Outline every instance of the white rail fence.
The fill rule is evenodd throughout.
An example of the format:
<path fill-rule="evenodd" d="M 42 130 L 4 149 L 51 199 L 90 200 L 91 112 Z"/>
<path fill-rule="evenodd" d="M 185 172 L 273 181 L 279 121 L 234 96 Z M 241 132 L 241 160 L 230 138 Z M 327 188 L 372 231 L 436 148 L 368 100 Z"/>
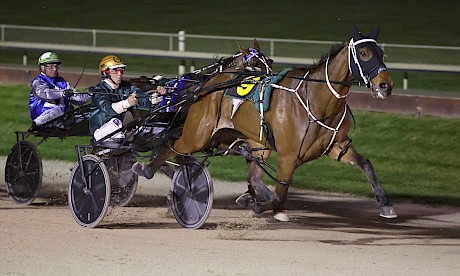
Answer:
<path fill-rule="evenodd" d="M 227 56 L 234 53 L 238 42 L 243 45 L 251 45 L 253 38 L 245 37 L 197 35 L 187 34 L 183 31 L 176 33 L 162 33 L 88 29 L 9 25 L 2 24 L 0 28 L 0 47 L 16 49 L 46 49 L 58 51 L 101 53 L 110 53 L 145 56 L 174 58 L 180 60 L 211 60 L 218 56 Z M 385 61 L 390 70 L 435 72 L 454 73 L 460 73 L 460 47 L 413 45 L 392 44 L 380 43 L 385 52 Z M 337 41 L 296 40 L 290 39 L 260 38 L 256 37 L 262 49 L 279 65 L 300 66 L 312 64 L 331 48 Z M 182 62 L 177 73 L 182 74 L 185 69 Z M 27 65 L 27 56 L 25 56 L 22 64 Z"/>

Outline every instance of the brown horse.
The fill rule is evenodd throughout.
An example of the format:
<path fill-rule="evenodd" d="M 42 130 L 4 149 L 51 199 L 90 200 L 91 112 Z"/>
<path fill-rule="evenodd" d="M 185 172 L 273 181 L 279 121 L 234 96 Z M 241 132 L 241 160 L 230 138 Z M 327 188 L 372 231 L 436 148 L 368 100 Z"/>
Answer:
<path fill-rule="evenodd" d="M 187 92 L 192 91 L 194 96 L 195 101 L 201 103 L 203 99 L 214 96 L 215 92 L 227 87 L 238 86 L 242 81 L 237 77 L 251 75 L 259 75 L 272 74 L 272 65 L 273 61 L 267 57 L 261 52 L 258 42 L 254 39 L 252 48 L 246 48 L 239 45 L 240 52 L 230 57 L 224 58 L 213 64 L 195 72 L 188 74 L 195 82 L 190 83 L 180 90 L 181 94 L 188 94 Z M 161 146 L 157 147 L 152 152 L 151 162 L 149 164 L 135 163 L 132 168 L 134 172 L 149 179 L 153 177 L 154 173 L 161 168 L 163 162 L 175 155 L 167 147 Z M 225 148 L 234 139 L 233 135 L 231 138 L 221 139 L 215 142 L 215 146 Z M 218 108 L 218 102 L 212 108 Z M 195 116 L 196 111 L 192 111 L 192 116 Z M 193 107 L 195 104 L 191 106 L 195 110 L 200 107 Z M 189 110 L 183 111 L 182 112 L 188 114 Z"/>
<path fill-rule="evenodd" d="M 393 82 L 383 61 L 383 52 L 377 44 L 378 28 L 368 36 L 364 36 L 353 26 L 351 40 L 332 49 L 328 57 L 310 68 L 299 68 L 290 70 L 277 84 L 273 84 L 271 106 L 263 115 L 256 110 L 252 101 L 244 101 L 237 111 L 230 117 L 233 128 L 253 146 L 268 145 L 267 137 L 272 137 L 272 148 L 278 152 L 278 161 L 276 169 L 276 177 L 277 181 L 274 194 L 262 183 L 262 168 L 257 165 L 260 158 L 252 160 L 248 170 L 248 179 L 252 196 L 255 196 L 254 190 L 264 198 L 265 202 L 253 204 L 253 209 L 257 213 L 272 209 L 276 219 L 284 221 L 289 220 L 284 206 L 295 169 L 303 163 L 316 159 L 326 154 L 331 158 L 357 167 L 365 174 L 372 185 L 372 189 L 379 204 L 380 216 L 393 219 L 396 215 L 381 185 L 377 179 L 370 161 L 355 150 L 348 135 L 350 124 L 351 114 L 346 102 L 346 98 L 354 81 L 364 82 L 371 91 L 372 96 L 383 99 L 391 95 Z M 207 94 L 199 101 L 193 104 L 187 117 L 181 137 L 173 145 L 174 151 L 185 154 L 201 151 L 210 145 L 222 112 L 228 112 L 232 107 L 231 100 L 226 98 L 223 90 Z M 265 161 L 270 156 L 270 149 L 253 153 L 254 156 L 262 156 Z M 262 115 L 265 123 L 271 131 L 269 135 L 262 133 L 260 124 Z M 206 85 L 222 83 L 226 76 L 220 75 Z M 165 159 L 173 155 L 166 153 Z"/>

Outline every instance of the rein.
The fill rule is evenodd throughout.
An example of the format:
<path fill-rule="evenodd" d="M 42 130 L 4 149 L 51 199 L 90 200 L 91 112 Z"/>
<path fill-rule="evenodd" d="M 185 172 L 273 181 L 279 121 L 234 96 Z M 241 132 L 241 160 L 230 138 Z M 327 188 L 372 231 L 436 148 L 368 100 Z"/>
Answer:
<path fill-rule="evenodd" d="M 83 65 L 82 71 L 79 78 L 78 79 L 75 85 L 73 86 L 76 88 L 82 77 L 87 64 L 88 57 L 89 53 L 89 51 L 88 51 L 85 59 L 84 66 Z"/>
<path fill-rule="evenodd" d="M 201 88 L 198 95 L 196 96 L 195 101 L 213 92 L 221 90 L 227 88 L 240 85 L 247 82 L 235 79 L 231 80 L 226 81 L 210 86 Z M 223 70 L 223 63 L 220 64 L 218 73 L 223 74 L 232 74 L 254 76 L 264 76 L 268 74 L 266 73 L 255 70 L 255 68 L 249 66 L 245 66 L 244 71 L 239 71 L 242 69 L 235 66 L 234 70 L 230 70 L 226 71 Z M 254 58 L 260 61 L 265 67 L 268 73 L 271 73 L 272 71 L 266 60 L 264 56 L 259 56 L 258 51 L 252 48 L 249 48 L 250 54 L 244 57 L 244 62 L 248 63 Z M 233 60 L 244 54 L 240 52 L 241 53 L 236 54 L 231 57 Z"/>
<path fill-rule="evenodd" d="M 200 89 L 199 94 L 198 96 L 197 94 L 196 100 L 205 96 L 213 92 L 221 90 L 227 88 L 237 86 L 246 82 L 237 79 L 233 79 L 231 80 L 225 81 L 217 84 Z M 223 73 L 228 73 L 246 75 L 253 75 L 252 73 L 242 72 L 225 72 Z"/>

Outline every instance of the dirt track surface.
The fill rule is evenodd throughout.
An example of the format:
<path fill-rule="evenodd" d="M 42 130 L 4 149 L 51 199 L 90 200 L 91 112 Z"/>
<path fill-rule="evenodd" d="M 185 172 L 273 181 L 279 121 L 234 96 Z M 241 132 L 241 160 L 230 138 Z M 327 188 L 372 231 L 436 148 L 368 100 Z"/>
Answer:
<path fill-rule="evenodd" d="M 4 182 L 5 157 L 0 159 L 1 169 L 0 206 L 0 275 L 354 275 L 460 275 L 460 208 L 437 207 L 404 203 L 394 204 L 399 218 L 392 220 L 379 219 L 376 203 L 370 199 L 356 198 L 294 190 L 290 192 L 287 205 L 292 222 L 285 223 L 276 222 L 269 213 L 254 217 L 250 211 L 239 208 L 234 202 L 235 197 L 245 190 L 245 184 L 214 181 L 215 198 L 213 210 L 202 230 L 182 229 L 168 212 L 165 196 L 171 183 L 162 175 L 155 176 L 153 181 L 140 180 L 138 190 L 130 207 L 112 207 L 100 226 L 93 229 L 83 228 L 74 221 L 67 206 L 67 185 L 72 163 L 44 162 L 44 177 L 39 196 L 31 206 L 17 206 L 7 198 Z"/>

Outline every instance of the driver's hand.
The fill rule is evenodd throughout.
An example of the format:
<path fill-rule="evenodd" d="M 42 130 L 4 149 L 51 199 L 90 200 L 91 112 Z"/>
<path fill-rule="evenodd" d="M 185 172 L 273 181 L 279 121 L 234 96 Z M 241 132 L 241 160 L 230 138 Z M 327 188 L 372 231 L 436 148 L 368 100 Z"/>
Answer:
<path fill-rule="evenodd" d="M 137 96 L 136 93 L 132 93 L 128 98 L 128 102 L 130 105 L 131 106 L 135 106 L 138 102 L 137 98 L 135 97 Z"/>
<path fill-rule="evenodd" d="M 157 93 L 161 95 L 162 95 L 166 94 L 166 90 L 165 87 L 161 86 L 158 86 L 156 89 L 156 93 Z"/>
<path fill-rule="evenodd" d="M 62 96 L 65 97 L 72 97 L 74 95 L 75 91 L 75 89 L 69 89 L 71 88 L 67 89 L 66 89 L 62 91 Z"/>

